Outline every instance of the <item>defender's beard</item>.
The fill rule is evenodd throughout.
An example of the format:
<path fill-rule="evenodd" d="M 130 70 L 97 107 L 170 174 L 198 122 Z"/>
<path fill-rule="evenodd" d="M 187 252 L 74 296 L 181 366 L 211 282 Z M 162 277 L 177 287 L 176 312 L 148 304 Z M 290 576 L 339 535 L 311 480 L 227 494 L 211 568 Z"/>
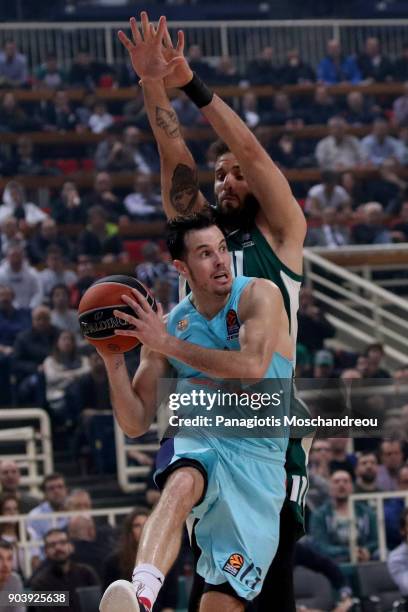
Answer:
<path fill-rule="evenodd" d="M 220 205 L 218 200 L 216 197 L 216 222 L 223 230 L 232 231 L 237 229 L 248 230 L 252 228 L 254 224 L 256 215 L 260 207 L 258 200 L 252 194 L 248 194 L 244 199 L 243 203 L 238 208 L 225 208 Z"/>

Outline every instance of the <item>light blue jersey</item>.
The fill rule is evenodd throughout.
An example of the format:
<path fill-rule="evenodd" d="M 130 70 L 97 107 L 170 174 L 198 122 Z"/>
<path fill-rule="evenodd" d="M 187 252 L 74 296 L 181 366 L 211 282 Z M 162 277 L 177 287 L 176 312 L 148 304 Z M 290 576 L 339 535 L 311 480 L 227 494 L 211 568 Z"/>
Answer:
<path fill-rule="evenodd" d="M 190 523 L 194 523 L 194 536 L 201 552 L 196 570 L 208 585 L 218 585 L 228 582 L 238 596 L 251 601 L 260 591 L 263 580 L 276 552 L 279 538 L 279 518 L 286 491 L 285 454 L 289 437 L 243 437 L 229 438 L 212 435 L 210 430 L 197 429 L 191 432 L 181 431 L 163 443 L 157 457 L 156 481 L 161 487 L 172 471 L 184 466 L 196 467 L 202 474 L 206 485 L 204 497 L 191 512 Z M 240 276 L 233 281 L 230 298 L 222 310 L 209 320 L 199 313 L 187 295 L 168 315 L 167 328 L 170 334 L 204 348 L 231 351 L 240 350 L 239 333 L 241 323 L 239 319 L 239 303 L 243 290 L 255 279 Z M 189 387 L 195 387 L 198 377 L 203 387 L 206 380 L 214 388 L 216 380 L 175 359 L 169 359 L 178 376 L 177 390 L 186 391 Z M 291 381 L 294 363 L 275 352 L 264 378 Z M 290 397 L 280 405 L 280 416 L 289 413 Z"/>

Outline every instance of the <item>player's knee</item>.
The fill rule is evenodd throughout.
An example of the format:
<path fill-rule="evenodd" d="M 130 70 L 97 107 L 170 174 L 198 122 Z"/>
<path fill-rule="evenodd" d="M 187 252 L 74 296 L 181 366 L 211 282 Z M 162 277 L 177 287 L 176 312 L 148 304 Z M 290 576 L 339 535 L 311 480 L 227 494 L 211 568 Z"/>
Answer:
<path fill-rule="evenodd" d="M 178 470 L 169 477 L 164 492 L 167 498 L 167 502 L 183 511 L 188 513 L 197 502 L 202 495 L 204 484 L 204 479 L 198 470 L 188 468 Z"/>

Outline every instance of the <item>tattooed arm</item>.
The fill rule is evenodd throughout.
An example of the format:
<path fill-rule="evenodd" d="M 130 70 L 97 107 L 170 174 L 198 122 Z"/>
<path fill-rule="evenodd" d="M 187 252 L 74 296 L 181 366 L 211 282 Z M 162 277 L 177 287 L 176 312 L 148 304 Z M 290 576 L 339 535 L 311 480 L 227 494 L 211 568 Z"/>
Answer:
<path fill-rule="evenodd" d="M 178 215 L 186 215 L 197 211 L 207 204 L 199 188 L 196 164 L 181 134 L 180 127 L 176 113 L 171 105 L 162 81 L 143 83 L 145 106 L 158 147 L 161 163 L 161 186 L 164 212 L 169 219 Z"/>

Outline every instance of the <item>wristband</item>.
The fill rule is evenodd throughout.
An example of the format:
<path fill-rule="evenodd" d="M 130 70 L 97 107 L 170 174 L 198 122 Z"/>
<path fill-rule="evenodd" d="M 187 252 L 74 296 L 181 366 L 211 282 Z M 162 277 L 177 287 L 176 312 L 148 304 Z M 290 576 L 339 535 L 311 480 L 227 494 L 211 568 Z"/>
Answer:
<path fill-rule="evenodd" d="M 214 93 L 201 80 L 196 73 L 193 73 L 193 77 L 191 81 L 181 88 L 195 105 L 199 108 L 206 106 L 212 101 Z"/>

